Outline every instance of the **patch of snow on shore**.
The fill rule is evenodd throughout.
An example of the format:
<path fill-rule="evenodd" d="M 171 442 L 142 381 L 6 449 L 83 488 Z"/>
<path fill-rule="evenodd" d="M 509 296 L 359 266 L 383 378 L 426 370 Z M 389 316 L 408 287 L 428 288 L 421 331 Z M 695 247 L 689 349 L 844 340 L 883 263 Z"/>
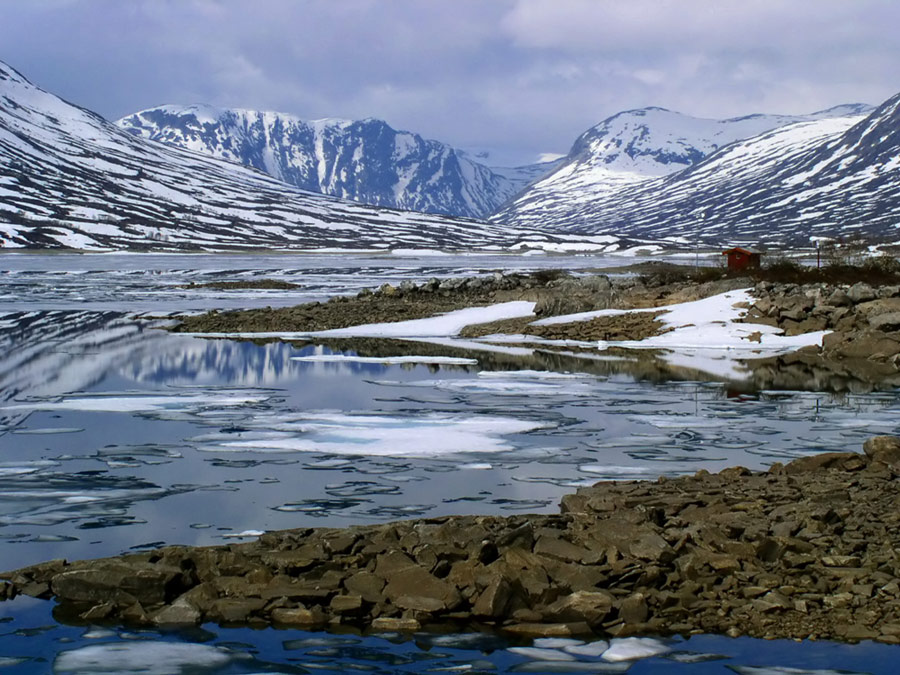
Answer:
<path fill-rule="evenodd" d="M 467 308 L 428 318 L 405 321 L 365 324 L 343 328 L 312 332 L 252 332 L 230 333 L 193 333 L 185 334 L 197 337 L 228 338 L 276 338 L 288 340 L 310 337 L 339 337 L 432 338 L 452 337 L 469 325 L 533 316 L 536 303 L 525 301 L 513 301 L 488 306 Z"/>
<path fill-rule="evenodd" d="M 321 331 L 309 335 L 325 337 L 447 337 L 457 335 L 465 326 L 516 318 L 533 316 L 536 302 L 514 301 L 482 307 L 468 308 L 454 311 L 438 316 L 423 319 L 386 323 L 367 324 L 345 328 Z"/>
<path fill-rule="evenodd" d="M 723 293 L 700 300 L 656 308 L 666 310 L 659 317 L 668 332 L 642 340 L 620 341 L 601 341 L 598 346 L 605 348 L 613 346 L 638 349 L 703 350 L 727 350 L 741 353 L 743 358 L 751 358 L 755 356 L 785 353 L 807 346 L 820 346 L 823 338 L 830 331 L 820 331 L 794 336 L 783 336 L 780 328 L 758 324 L 737 322 L 746 311 L 736 305 L 744 303 L 751 304 L 753 299 L 748 288 Z"/>
<path fill-rule="evenodd" d="M 340 354 L 316 354 L 314 355 L 291 357 L 291 361 L 330 363 L 354 363 L 387 365 L 410 364 L 439 365 L 477 365 L 477 359 L 441 356 L 416 356 L 368 357 Z"/>

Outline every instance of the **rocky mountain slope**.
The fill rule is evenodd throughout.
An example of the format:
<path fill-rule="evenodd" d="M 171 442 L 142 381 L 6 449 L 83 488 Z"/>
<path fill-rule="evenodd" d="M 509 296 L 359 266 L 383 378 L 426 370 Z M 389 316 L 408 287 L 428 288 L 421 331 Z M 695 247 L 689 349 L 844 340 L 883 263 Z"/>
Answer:
<path fill-rule="evenodd" d="M 803 116 L 757 115 L 721 120 L 696 118 L 660 108 L 647 108 L 623 112 L 611 117 L 582 134 L 558 168 L 526 190 L 494 216 L 499 221 L 539 224 L 546 221 L 561 222 L 566 227 L 572 227 L 572 213 L 590 219 L 589 214 L 580 213 L 579 207 L 593 205 L 630 186 L 682 171 L 697 164 L 719 149 L 737 141 L 754 137 L 775 129 L 798 123 L 851 117 L 871 112 L 872 108 L 861 103 L 841 106 Z"/>
<path fill-rule="evenodd" d="M 195 106 L 166 105 L 138 112 L 116 122 L 120 127 L 139 136 L 256 168 L 297 187 L 367 204 L 464 217 L 483 217 L 493 211 L 553 166 L 538 165 L 514 170 L 493 170 L 447 145 L 406 131 L 398 131 L 379 119 L 350 120 L 328 119 L 308 121 L 283 113 Z"/>
<path fill-rule="evenodd" d="M 900 95 L 893 97 L 867 115 L 828 117 L 788 125 L 725 147 L 692 166 L 674 174 L 625 187 L 597 199 L 577 199 L 508 210 L 497 215 L 494 221 L 518 225 L 552 223 L 556 231 L 637 236 L 649 233 L 675 242 L 746 243 L 757 245 L 809 245 L 811 236 L 854 237 L 862 234 L 871 239 L 900 241 L 897 225 L 900 221 Z"/>
<path fill-rule="evenodd" d="M 103 248 L 216 250 L 238 248 L 436 248 L 507 247 L 527 234 L 502 226 L 367 206 L 300 190 L 257 171 L 224 161 L 136 137 L 93 113 L 70 104 L 35 86 L 13 69 L 0 62 L 0 245 L 4 248 Z"/>

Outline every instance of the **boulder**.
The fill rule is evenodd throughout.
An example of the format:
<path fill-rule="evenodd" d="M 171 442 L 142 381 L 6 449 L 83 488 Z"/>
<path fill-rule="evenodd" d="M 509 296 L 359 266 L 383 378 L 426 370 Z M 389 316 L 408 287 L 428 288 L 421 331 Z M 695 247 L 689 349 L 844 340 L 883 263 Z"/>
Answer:
<path fill-rule="evenodd" d="M 339 595 L 332 598 L 330 605 L 330 610 L 336 614 L 354 614 L 359 612 L 363 607 L 363 598 L 359 595 L 354 595 Z"/>
<path fill-rule="evenodd" d="M 373 604 L 382 600 L 382 591 L 385 585 L 385 581 L 380 577 L 370 572 L 362 571 L 348 577 L 344 582 L 344 587 L 352 594 L 358 595 L 365 601 Z"/>
<path fill-rule="evenodd" d="M 853 300 L 847 292 L 842 289 L 837 288 L 829 295 L 826 301 L 828 305 L 831 305 L 837 307 L 845 307 L 853 304 Z"/>
<path fill-rule="evenodd" d="M 600 625 L 611 611 L 614 604 L 614 596 L 606 591 L 577 591 L 559 599 L 544 609 L 543 614 L 544 618 L 554 622 L 570 623 L 575 622 L 584 622 L 591 626 Z"/>
<path fill-rule="evenodd" d="M 619 619 L 623 621 L 627 624 L 637 624 L 646 622 L 649 615 L 649 610 L 646 597 L 643 593 L 635 593 L 622 600 L 619 610 Z"/>
<path fill-rule="evenodd" d="M 575 622 L 573 623 L 520 623 L 507 626 L 504 626 L 503 630 L 508 633 L 518 636 L 532 638 L 549 637 L 566 638 L 585 635 L 592 635 L 593 631 L 589 625 L 583 622 Z"/>
<path fill-rule="evenodd" d="M 436 577 L 419 567 L 414 567 L 406 570 L 403 574 L 394 576 L 384 589 L 384 596 L 393 604 L 404 609 L 409 609 L 434 613 L 453 609 L 462 601 L 458 589 L 453 585 Z"/>
<path fill-rule="evenodd" d="M 152 620 L 154 624 L 162 626 L 177 625 L 194 625 L 199 624 L 202 618 L 202 614 L 199 609 L 192 604 L 183 595 L 170 605 L 168 605 L 152 616 Z"/>
<path fill-rule="evenodd" d="M 900 468 L 900 437 L 885 435 L 871 437 L 864 442 L 863 447 L 865 454 L 873 461 L 881 462 L 889 466 Z"/>
<path fill-rule="evenodd" d="M 869 316 L 868 322 L 871 327 L 876 330 L 886 332 L 893 332 L 900 331 L 900 312 L 890 312 L 892 313 L 881 314 Z"/>
<path fill-rule="evenodd" d="M 277 624 L 289 626 L 300 626 L 305 627 L 321 625 L 325 623 L 326 618 L 322 610 L 316 607 L 309 609 L 302 607 L 296 608 L 282 608 L 274 609 L 271 614 L 272 621 Z"/>
<path fill-rule="evenodd" d="M 869 301 L 874 299 L 878 296 L 871 286 L 863 282 L 858 282 L 851 286 L 847 293 L 850 299 L 854 303 L 859 303 Z M 835 304 L 837 303 L 831 302 L 829 304 Z"/>
<path fill-rule="evenodd" d="M 180 586 L 182 571 L 176 568 L 145 563 L 135 563 L 131 564 L 112 562 L 106 562 L 84 568 L 64 571 L 53 577 L 51 587 L 54 594 L 76 602 L 95 603 L 110 601 L 120 604 L 132 604 L 135 600 L 145 606 L 163 603 L 183 590 Z"/>
<path fill-rule="evenodd" d="M 796 459 L 784 466 L 784 472 L 788 474 L 795 474 L 833 469 L 846 470 L 857 470 L 865 467 L 866 461 L 857 453 L 830 452 L 813 455 Z"/>
<path fill-rule="evenodd" d="M 507 580 L 497 575 L 491 581 L 475 602 L 472 611 L 473 615 L 487 617 L 498 618 L 503 616 L 509 603 L 511 596 L 511 588 Z"/>
<path fill-rule="evenodd" d="M 372 624 L 372 628 L 377 631 L 396 632 L 413 632 L 418 631 L 421 627 L 420 622 L 413 618 L 387 617 L 378 617 L 373 620 Z"/>

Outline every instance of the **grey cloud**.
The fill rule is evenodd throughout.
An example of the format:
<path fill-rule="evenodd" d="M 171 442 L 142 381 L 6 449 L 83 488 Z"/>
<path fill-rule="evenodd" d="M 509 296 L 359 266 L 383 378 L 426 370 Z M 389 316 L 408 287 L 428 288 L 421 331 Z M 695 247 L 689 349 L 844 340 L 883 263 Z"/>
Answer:
<path fill-rule="evenodd" d="M 434 0 L 256 0 L 31 0 L 0 3 L 0 56 L 45 88 L 112 118 L 165 102 L 204 102 L 216 105 L 280 110 L 306 117 L 382 117 L 393 125 L 471 149 L 491 148 L 500 162 L 528 161 L 543 152 L 565 152 L 579 133 L 612 113 L 645 105 L 661 105 L 698 115 L 723 116 L 763 111 L 803 112 L 847 101 L 878 102 L 900 89 L 894 75 L 900 48 L 891 31 L 900 23 L 900 4 L 890 0 L 716 0 Z"/>

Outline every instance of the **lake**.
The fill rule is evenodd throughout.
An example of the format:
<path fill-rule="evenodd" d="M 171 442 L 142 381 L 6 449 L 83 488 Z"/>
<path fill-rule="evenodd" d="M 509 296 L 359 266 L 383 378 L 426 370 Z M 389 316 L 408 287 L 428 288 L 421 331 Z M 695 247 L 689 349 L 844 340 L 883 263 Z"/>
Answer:
<path fill-rule="evenodd" d="M 775 390 L 720 381 L 715 372 L 660 370 L 653 359 L 605 358 L 516 347 L 490 349 L 469 343 L 360 345 L 350 341 L 262 342 L 199 338 L 160 330 L 174 313 L 260 306 L 286 306 L 392 283 L 516 270 L 563 269 L 576 273 L 637 262 L 629 258 L 474 255 L 417 257 L 345 253 L 248 255 L 3 254 L 0 271 L 0 550 L 6 570 L 53 558 L 92 558 L 167 544 L 215 544 L 246 539 L 263 530 L 312 526 L 335 526 L 449 514 L 503 514 L 556 511 L 560 496 L 597 480 L 647 478 L 743 465 L 755 469 L 815 452 L 857 449 L 873 434 L 900 434 L 900 391 L 844 393 Z M 528 652 L 493 636 L 342 636 L 294 631 L 222 629 L 213 625 L 176 635 L 60 626 L 52 620 L 50 604 L 20 599 L 0 604 L 0 672 L 138 672 L 135 664 L 154 662 L 165 672 L 295 672 L 367 670 L 374 672 L 625 672 L 795 672 L 788 670 L 747 670 L 750 666 L 888 672 L 900 649 L 886 645 L 773 642 L 705 636 L 667 641 L 656 656 L 609 664 L 583 645 L 548 644 Z M 276 278 L 300 285 L 289 291 L 210 290 L 190 284 Z M 402 349 L 406 363 L 385 364 L 381 351 Z"/>

